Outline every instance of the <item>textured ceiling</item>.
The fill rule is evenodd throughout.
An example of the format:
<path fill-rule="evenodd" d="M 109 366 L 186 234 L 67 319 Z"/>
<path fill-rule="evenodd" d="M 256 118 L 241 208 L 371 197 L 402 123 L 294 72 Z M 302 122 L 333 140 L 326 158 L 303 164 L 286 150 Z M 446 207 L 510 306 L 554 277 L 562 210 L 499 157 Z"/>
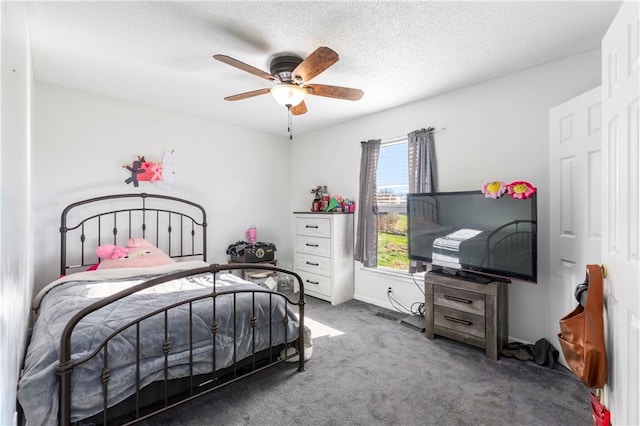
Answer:
<path fill-rule="evenodd" d="M 225 54 L 262 70 L 269 71 L 269 61 L 275 54 L 290 52 L 305 57 L 319 46 L 329 46 L 341 56 L 338 62 L 311 82 L 361 88 L 365 96 L 357 102 L 307 96 L 308 114 L 294 117 L 294 132 L 298 134 L 346 121 L 509 73 L 597 48 L 620 5 L 619 1 L 471 2 L 344 2 L 340 1 L 192 2 L 175 1 L 119 2 L 42 2 L 28 1 L 28 13 L 35 79 L 77 89 L 210 118 L 279 135 L 286 135 L 287 113 L 269 94 L 234 102 L 223 101 L 225 96 L 272 86 L 270 82 L 214 60 L 213 54 Z"/>

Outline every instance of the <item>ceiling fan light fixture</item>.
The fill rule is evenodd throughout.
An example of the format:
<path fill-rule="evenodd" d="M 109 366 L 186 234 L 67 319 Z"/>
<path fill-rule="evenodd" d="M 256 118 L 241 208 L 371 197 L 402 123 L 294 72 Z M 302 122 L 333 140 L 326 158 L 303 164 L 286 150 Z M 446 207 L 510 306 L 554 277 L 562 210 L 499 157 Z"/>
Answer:
<path fill-rule="evenodd" d="M 301 103 L 304 99 L 306 94 L 306 90 L 302 87 L 294 84 L 280 84 L 272 87 L 270 91 L 273 96 L 278 103 L 286 107 L 292 107 L 296 106 Z"/>

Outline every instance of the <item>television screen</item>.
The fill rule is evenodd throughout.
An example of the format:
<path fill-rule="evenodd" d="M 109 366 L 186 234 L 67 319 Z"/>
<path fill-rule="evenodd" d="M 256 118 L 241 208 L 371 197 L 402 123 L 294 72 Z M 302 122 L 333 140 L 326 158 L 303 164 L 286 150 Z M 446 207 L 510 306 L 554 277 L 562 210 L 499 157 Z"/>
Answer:
<path fill-rule="evenodd" d="M 446 271 L 464 277 L 467 272 L 471 276 L 478 274 L 482 276 L 502 278 L 508 281 L 510 278 L 534 282 L 537 282 L 537 215 L 536 194 L 527 199 L 515 199 L 507 195 L 495 199 L 487 198 L 479 190 L 466 192 L 452 192 L 408 194 L 407 203 L 409 259 L 431 263 L 436 271 Z"/>

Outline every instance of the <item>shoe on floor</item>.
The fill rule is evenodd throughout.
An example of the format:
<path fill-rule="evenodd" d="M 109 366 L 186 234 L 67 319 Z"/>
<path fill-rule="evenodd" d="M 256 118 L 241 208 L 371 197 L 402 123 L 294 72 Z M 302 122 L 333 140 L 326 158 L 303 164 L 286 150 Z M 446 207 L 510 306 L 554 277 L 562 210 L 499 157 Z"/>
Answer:
<path fill-rule="evenodd" d="M 502 355 L 506 357 L 515 358 L 524 361 L 534 360 L 534 354 L 532 348 L 529 348 L 533 345 L 527 345 L 520 342 L 509 342 L 501 352 L 501 356 Z"/>

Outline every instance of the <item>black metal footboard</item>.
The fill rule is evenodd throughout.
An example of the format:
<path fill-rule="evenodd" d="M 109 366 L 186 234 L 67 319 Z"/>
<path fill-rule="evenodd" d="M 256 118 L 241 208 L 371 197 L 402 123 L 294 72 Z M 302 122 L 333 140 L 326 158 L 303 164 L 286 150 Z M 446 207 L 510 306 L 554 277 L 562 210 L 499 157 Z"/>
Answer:
<path fill-rule="evenodd" d="M 127 399 L 130 409 L 124 421 L 120 418 L 117 423 L 132 424 L 169 409 L 250 375 L 297 356 L 298 371 L 305 371 L 304 342 L 304 292 L 303 281 L 296 273 L 270 265 L 254 264 L 237 264 L 221 265 L 213 264 L 206 267 L 176 272 L 149 280 L 100 300 L 81 310 L 68 322 L 62 334 L 60 342 L 60 361 L 58 366 L 59 384 L 59 423 L 63 425 L 71 424 L 73 403 L 72 380 L 75 368 L 91 361 L 103 364 L 96 373 L 102 386 L 102 410 L 97 423 L 108 424 L 113 416 L 112 409 L 114 404 L 109 402 L 111 376 L 121 363 L 114 360 L 109 351 L 125 333 L 135 341 L 135 360 L 131 360 L 135 365 L 131 379 L 134 389 Z M 72 336 L 76 327 L 83 318 L 98 310 L 139 292 L 170 281 L 203 274 L 211 274 L 213 284 L 211 292 L 179 300 L 172 304 L 146 313 L 138 318 L 119 325 L 107 338 L 95 345 L 92 353 L 82 357 L 72 354 Z M 259 287 L 252 289 L 234 289 L 216 288 L 216 273 L 244 269 L 263 269 L 291 275 L 298 281 L 299 289 L 296 301 L 291 300 L 289 296 Z M 164 321 L 163 334 L 158 340 L 161 344 L 161 377 L 152 383 L 157 390 L 158 398 L 150 403 L 141 379 L 141 353 L 148 349 L 141 345 L 141 327 L 152 317 L 157 321 Z M 220 331 L 216 313 L 218 303 L 232 303 L 233 309 L 233 349 L 232 364 L 223 366 L 217 364 L 217 336 Z M 195 359 L 199 357 L 198 369 L 202 368 L 203 351 L 201 346 L 196 353 L 193 340 L 194 320 L 193 309 L 196 304 L 200 307 L 210 305 L 212 322 L 209 326 L 211 340 L 210 367 L 204 372 L 195 370 Z M 187 350 L 182 346 L 181 355 L 188 351 L 188 363 L 181 362 L 181 378 L 177 379 L 172 371 L 171 358 L 174 349 L 169 319 L 176 311 L 187 312 L 188 324 Z M 237 342 L 237 327 L 241 317 L 249 319 L 251 330 L 250 355 L 240 358 L 236 352 Z M 280 321 L 278 316 L 274 320 L 272 306 L 278 303 L 284 304 L 282 319 L 283 344 L 274 341 L 276 326 L 273 321 Z M 297 314 L 299 325 L 296 336 L 288 336 L 289 308 Z M 239 298 L 251 298 L 251 312 L 241 311 L 237 307 Z M 261 321 L 268 321 L 268 336 L 257 334 L 256 329 Z M 258 297 L 263 302 L 268 299 L 268 318 L 262 318 L 263 312 L 257 305 Z M 257 340 L 268 341 L 267 348 L 258 347 Z"/>

